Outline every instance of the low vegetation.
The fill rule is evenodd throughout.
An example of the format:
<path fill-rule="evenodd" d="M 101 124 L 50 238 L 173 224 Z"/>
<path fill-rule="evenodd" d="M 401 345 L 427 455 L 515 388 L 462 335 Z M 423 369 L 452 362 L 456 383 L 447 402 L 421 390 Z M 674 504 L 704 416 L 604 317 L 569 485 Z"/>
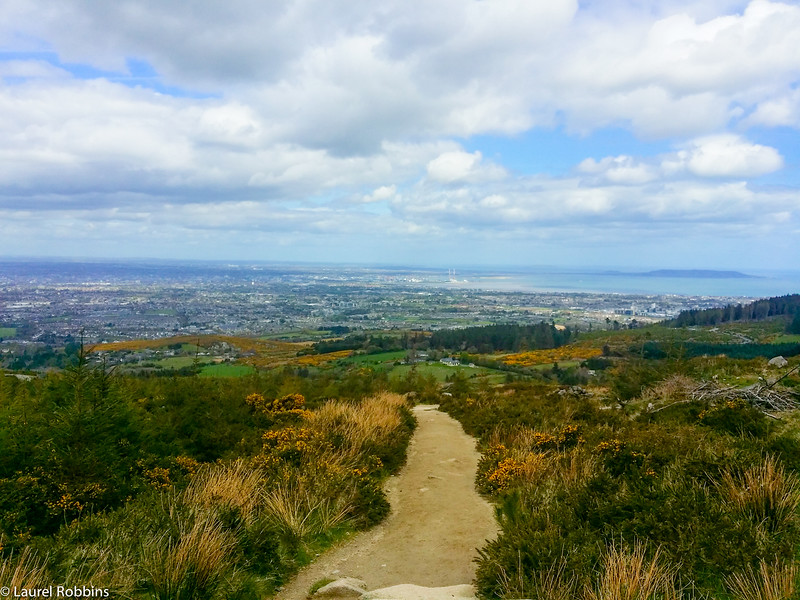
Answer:
<path fill-rule="evenodd" d="M 475 484 L 495 504 L 502 533 L 480 550 L 476 583 L 482 597 L 556 600 L 785 599 L 800 597 L 800 413 L 800 361 L 787 302 L 782 313 L 768 319 L 679 327 L 655 326 L 575 335 L 552 326 L 475 328 L 440 336 L 406 332 L 372 334 L 344 331 L 313 346 L 266 341 L 213 340 L 247 351 L 248 366 L 226 363 L 191 369 L 183 376 L 112 374 L 76 348 L 69 369 L 37 378 L 0 377 L 0 585 L 35 586 L 46 580 L 106 588 L 125 598 L 262 598 L 273 594 L 290 575 L 328 545 L 382 520 L 389 510 L 380 482 L 401 466 L 414 424 L 408 401 L 437 402 L 478 439 L 483 454 Z M 199 354 L 203 339 L 168 339 L 177 351 Z M 789 364 L 771 367 L 767 359 L 783 353 Z"/>
<path fill-rule="evenodd" d="M 376 389 L 374 380 L 334 382 L 322 377 L 309 383 L 290 369 L 235 379 L 112 377 L 82 361 L 64 374 L 26 381 L 3 377 L 0 381 L 0 438 L 4 451 L 0 461 L 0 584 L 31 589 L 49 581 L 105 589 L 122 598 L 261 598 L 274 593 L 286 578 L 332 542 L 384 519 L 389 507 L 381 487 L 384 477 L 400 468 L 415 423 L 404 396 Z M 312 390 L 308 398 L 298 392 L 284 393 L 289 388 Z M 338 392 L 339 400 L 325 400 L 327 392 Z"/>
<path fill-rule="evenodd" d="M 558 385 L 548 380 L 517 381 L 500 387 L 464 389 L 443 398 L 442 406 L 480 440 L 483 452 L 476 483 L 496 503 L 502 534 L 480 550 L 477 581 L 480 592 L 486 598 L 599 599 L 713 598 L 720 600 L 763 598 L 795 598 L 799 590 L 796 558 L 800 544 L 800 444 L 794 411 L 768 415 L 751 403 L 751 389 L 736 396 L 734 386 L 715 384 L 723 379 L 754 381 L 759 377 L 782 381 L 768 385 L 770 392 L 787 399 L 786 406 L 797 406 L 797 359 L 780 371 L 768 370 L 765 358 L 743 360 L 725 357 L 643 356 L 635 344 L 604 351 L 606 364 L 583 387 Z"/>

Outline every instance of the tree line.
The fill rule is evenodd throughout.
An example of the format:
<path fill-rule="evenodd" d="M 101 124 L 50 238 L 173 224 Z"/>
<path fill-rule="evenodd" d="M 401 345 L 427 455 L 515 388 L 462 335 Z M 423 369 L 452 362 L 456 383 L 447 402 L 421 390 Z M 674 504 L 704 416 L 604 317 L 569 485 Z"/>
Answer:
<path fill-rule="evenodd" d="M 556 348 L 568 343 L 576 334 L 568 327 L 560 329 L 551 323 L 542 322 L 535 324 L 526 325 L 514 324 L 496 324 L 485 326 L 436 331 L 429 339 L 430 348 L 458 350 L 464 350 L 474 353 L 489 353 L 497 351 L 506 351 L 519 352 L 528 350 Z"/>
<path fill-rule="evenodd" d="M 707 309 L 695 309 L 682 311 L 673 319 L 665 321 L 666 326 L 677 327 L 713 325 L 728 322 L 751 321 L 758 321 L 777 316 L 795 316 L 800 314 L 800 294 L 787 295 L 758 300 L 747 304 L 730 304 L 724 307 Z"/>

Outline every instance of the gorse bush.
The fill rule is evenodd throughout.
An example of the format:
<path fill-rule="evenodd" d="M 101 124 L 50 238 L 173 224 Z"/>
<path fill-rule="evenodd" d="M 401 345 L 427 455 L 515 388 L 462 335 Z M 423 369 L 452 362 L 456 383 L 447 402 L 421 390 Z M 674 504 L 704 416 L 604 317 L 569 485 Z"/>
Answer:
<path fill-rule="evenodd" d="M 701 424 L 708 426 L 719 431 L 737 435 L 759 437 L 763 437 L 770 431 L 765 415 L 742 399 L 724 400 L 704 410 L 698 415 L 698 419 Z"/>

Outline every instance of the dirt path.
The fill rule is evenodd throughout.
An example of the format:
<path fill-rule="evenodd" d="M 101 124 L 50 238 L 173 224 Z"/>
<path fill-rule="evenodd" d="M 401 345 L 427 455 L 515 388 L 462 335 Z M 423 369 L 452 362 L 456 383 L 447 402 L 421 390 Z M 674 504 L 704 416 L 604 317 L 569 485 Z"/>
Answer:
<path fill-rule="evenodd" d="M 477 548 L 497 533 L 492 507 L 477 494 L 474 487 L 474 479 L 479 455 L 475 448 L 475 440 L 464 433 L 459 423 L 431 406 L 419 406 L 414 409 L 419 424 L 409 447 L 407 463 L 398 476 L 390 478 L 386 490 L 393 510 L 385 522 L 325 554 L 304 570 L 276 596 L 281 600 L 303 600 L 313 583 L 323 578 L 356 577 L 365 581 L 369 590 L 402 584 L 414 584 L 427 587 L 438 587 L 472 583 L 475 570 L 473 561 Z"/>

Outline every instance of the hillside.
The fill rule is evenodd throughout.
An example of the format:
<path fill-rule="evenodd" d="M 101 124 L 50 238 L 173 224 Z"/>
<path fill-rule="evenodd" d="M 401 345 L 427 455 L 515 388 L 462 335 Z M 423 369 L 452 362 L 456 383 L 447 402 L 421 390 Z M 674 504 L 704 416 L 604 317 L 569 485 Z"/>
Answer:
<path fill-rule="evenodd" d="M 62 373 L 0 378 L 0 539 L 3 584 L 15 570 L 32 581 L 72 580 L 142 600 L 175 585 L 187 599 L 268 598 L 317 554 L 383 522 L 389 552 L 411 552 L 422 567 L 446 556 L 419 541 L 392 541 L 392 518 L 427 531 L 425 508 L 381 488 L 402 465 L 414 425 L 411 405 L 434 401 L 478 440 L 476 486 L 497 510 L 499 535 L 479 549 L 475 584 L 485 597 L 596 598 L 591 595 L 621 568 L 633 582 L 647 569 L 662 574 L 660 597 L 669 597 L 684 580 L 696 583 L 686 598 L 743 599 L 736 582 L 795 577 L 800 546 L 800 413 L 800 367 L 799 336 L 786 333 L 786 315 L 694 327 L 653 326 L 585 333 L 556 347 L 515 351 L 492 346 L 489 354 L 463 347 L 497 331 L 526 332 L 525 327 L 477 329 L 439 338 L 454 346 L 435 348 L 431 337 L 399 331 L 374 335 L 409 348 L 385 351 L 367 335 L 358 349 L 320 353 L 308 345 L 233 337 L 175 338 L 96 348 Z M 263 357 L 265 365 L 224 378 L 210 372 L 141 366 L 170 360 L 196 362 L 228 355 L 234 362 Z M 431 485 L 415 482 L 402 489 L 418 496 L 439 488 L 441 474 L 422 464 Z M 139 371 L 111 367 L 110 360 L 139 353 Z M 374 585 L 426 582 L 399 580 L 415 572 L 397 568 L 397 579 L 375 579 Z M 211 566 L 200 581 L 186 575 L 206 559 Z M 458 513 L 468 494 L 461 491 L 445 503 Z M 468 564 L 472 553 L 452 550 L 452 558 Z M 458 519 L 429 517 L 449 527 Z M 374 563 L 384 551 L 363 554 Z M 445 546 L 453 534 L 442 528 Z"/>

